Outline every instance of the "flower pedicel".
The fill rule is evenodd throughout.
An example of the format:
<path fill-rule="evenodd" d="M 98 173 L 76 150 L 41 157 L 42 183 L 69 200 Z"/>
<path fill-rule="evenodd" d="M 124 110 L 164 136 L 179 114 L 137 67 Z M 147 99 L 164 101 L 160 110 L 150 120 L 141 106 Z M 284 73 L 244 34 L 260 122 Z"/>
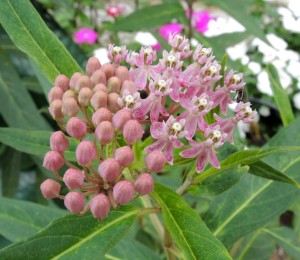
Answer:
<path fill-rule="evenodd" d="M 227 105 L 233 102 L 234 93 L 244 88 L 243 75 L 232 70 L 224 74 L 224 85 L 221 85 L 221 66 L 215 59 L 211 49 L 198 45 L 194 52 L 190 50 L 189 41 L 183 36 L 174 33 L 168 40 L 172 48 L 170 52 L 163 51 L 162 59 L 157 61 L 156 51 L 149 47 L 143 47 L 138 53 L 127 50 L 125 46 L 110 45 L 108 57 L 113 63 L 103 65 L 94 57 L 90 58 L 86 67 L 87 76 L 77 71 L 70 79 L 61 74 L 56 78 L 54 86 L 49 93 L 50 113 L 64 132 L 60 131 L 53 133 L 50 139 L 51 150 L 45 156 L 43 166 L 54 173 L 57 180 L 48 179 L 41 184 L 42 193 L 46 199 L 63 198 L 66 208 L 73 213 L 81 215 L 90 210 L 94 216 L 100 220 L 108 215 L 111 207 L 116 208 L 131 201 L 138 196 L 149 194 L 154 189 L 154 182 L 151 173 L 162 171 L 166 163 L 174 164 L 174 149 L 180 149 L 180 156 L 184 158 L 196 158 L 196 170 L 199 174 L 209 162 L 215 168 L 220 167 L 215 151 L 227 141 L 233 143 L 232 133 L 240 120 L 246 123 L 252 122 L 256 112 L 251 110 L 250 103 L 239 103 L 235 108 L 236 116 L 226 118 Z M 153 138 L 152 144 L 145 148 L 145 157 L 140 161 L 134 162 L 139 158 L 132 147 L 143 138 L 146 125 L 150 125 L 150 133 Z M 76 158 L 77 162 L 74 164 L 67 160 L 64 155 L 69 146 L 69 140 L 65 134 L 77 139 Z M 61 195 L 61 181 L 71 190 L 65 196 Z M 183 60 L 192 57 L 192 63 L 184 69 Z M 214 115 L 214 123 L 209 123 L 206 119 L 209 113 Z M 58 172 L 65 164 L 68 168 L 61 177 Z M 213 108 L 220 108 L 221 115 L 213 114 Z M 141 98 L 140 92 L 147 93 L 146 97 Z M 128 63 L 128 68 L 119 64 Z"/>

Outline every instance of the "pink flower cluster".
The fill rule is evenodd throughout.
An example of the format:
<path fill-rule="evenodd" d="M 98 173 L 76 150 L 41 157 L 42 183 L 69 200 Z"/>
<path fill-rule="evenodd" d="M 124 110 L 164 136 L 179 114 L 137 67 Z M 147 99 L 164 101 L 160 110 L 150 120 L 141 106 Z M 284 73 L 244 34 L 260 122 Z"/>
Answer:
<path fill-rule="evenodd" d="M 73 36 L 76 43 L 80 44 L 84 44 L 85 43 L 91 45 L 95 44 L 97 40 L 98 34 L 97 32 L 92 29 L 88 28 L 82 28 L 75 32 Z"/>
<path fill-rule="evenodd" d="M 44 196 L 49 199 L 57 197 L 64 199 L 65 205 L 72 213 L 84 214 L 89 208 L 94 216 L 101 219 L 107 215 L 111 206 L 115 208 L 132 200 L 135 196 L 147 194 L 153 190 L 153 180 L 150 173 L 162 171 L 166 163 L 173 164 L 174 158 L 174 149 L 182 149 L 180 156 L 184 158 L 196 158 L 196 170 L 199 174 L 209 162 L 213 167 L 220 167 L 215 151 L 227 141 L 233 143 L 232 134 L 239 121 L 251 123 L 257 111 L 252 111 L 249 103 L 237 103 L 235 116 L 226 118 L 215 113 L 218 109 L 225 116 L 227 111 L 227 104 L 233 103 L 233 96 L 244 88 L 243 75 L 230 70 L 223 75 L 220 74 L 221 66 L 214 57 L 211 49 L 200 45 L 192 52 L 187 38 L 176 33 L 168 39 L 172 48 L 170 52 L 164 51 L 161 59 L 157 62 L 156 52 L 150 47 L 142 47 L 139 52 L 129 51 L 124 47 L 110 45 L 108 56 L 112 63 L 101 65 L 97 58 L 90 58 L 86 68 L 87 76 L 78 72 L 69 79 L 62 74 L 57 77 L 54 86 L 49 93 L 50 113 L 66 133 L 79 141 L 76 151 L 77 166 L 65 160 L 64 153 L 70 143 L 63 132 L 55 132 L 50 139 L 51 151 L 45 155 L 44 166 L 69 188 L 70 192 L 64 196 L 60 195 L 60 184 L 54 180 L 48 179 L 40 186 Z M 143 170 L 134 167 L 142 162 L 134 164 L 135 156 L 131 146 L 142 139 L 144 132 L 142 125 L 149 125 L 153 142 L 146 149 L 145 166 Z M 69 168 L 62 178 L 57 171 L 65 165 Z M 193 62 L 184 69 L 184 60 L 191 57 Z M 214 123 L 208 124 L 207 115 L 214 115 Z M 120 65 L 121 62 L 129 65 L 130 69 Z M 92 197 L 86 205 L 86 197 Z M 220 85 L 222 76 L 224 84 Z"/>

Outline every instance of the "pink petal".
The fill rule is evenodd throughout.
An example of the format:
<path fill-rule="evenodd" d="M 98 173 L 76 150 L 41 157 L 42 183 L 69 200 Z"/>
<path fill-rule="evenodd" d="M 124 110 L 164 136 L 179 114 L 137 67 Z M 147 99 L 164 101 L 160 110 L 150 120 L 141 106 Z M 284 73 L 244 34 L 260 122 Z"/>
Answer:
<path fill-rule="evenodd" d="M 220 168 L 220 166 L 216 155 L 213 147 L 211 147 L 210 151 L 209 149 L 208 159 L 212 166 L 214 166 L 216 168 Z"/>
<path fill-rule="evenodd" d="M 206 164 L 207 159 L 208 155 L 206 150 L 202 150 L 198 157 L 197 156 L 196 169 L 197 173 L 198 173 L 202 172 Z"/>
<path fill-rule="evenodd" d="M 172 141 L 169 141 L 166 146 L 164 152 L 166 159 L 169 164 L 173 165 L 173 157 L 174 159 L 173 150 L 173 145 Z"/>
<path fill-rule="evenodd" d="M 140 74 L 139 72 L 135 79 L 136 87 L 139 91 L 140 90 L 144 89 L 147 83 L 147 71 L 145 69 L 141 69 Z"/>
<path fill-rule="evenodd" d="M 173 142 L 173 147 L 178 148 L 182 147 L 183 145 L 184 144 L 179 141 L 180 140 L 174 139 Z"/>
<path fill-rule="evenodd" d="M 191 139 L 195 134 L 197 126 L 197 121 L 195 116 L 194 115 L 190 115 L 187 119 L 185 125 L 185 130 L 189 132 L 188 133 L 186 136 L 187 139 Z"/>
<path fill-rule="evenodd" d="M 155 122 L 151 125 L 150 130 L 150 132 L 153 138 L 158 139 L 160 138 L 165 134 L 164 127 L 163 123 L 159 122 Z"/>
<path fill-rule="evenodd" d="M 185 158 L 193 158 L 195 157 L 201 152 L 202 148 L 200 145 L 199 146 L 195 146 L 188 149 L 180 153 L 180 157 L 181 156 Z"/>
<path fill-rule="evenodd" d="M 159 139 L 159 140 L 145 148 L 145 150 L 148 154 L 149 153 L 155 150 L 162 150 L 166 144 L 167 141 L 164 139 Z"/>
<path fill-rule="evenodd" d="M 154 102 L 152 107 L 150 111 L 150 119 L 152 123 L 155 122 L 157 122 L 159 117 L 159 113 L 160 103 L 156 101 L 157 102 Z"/>

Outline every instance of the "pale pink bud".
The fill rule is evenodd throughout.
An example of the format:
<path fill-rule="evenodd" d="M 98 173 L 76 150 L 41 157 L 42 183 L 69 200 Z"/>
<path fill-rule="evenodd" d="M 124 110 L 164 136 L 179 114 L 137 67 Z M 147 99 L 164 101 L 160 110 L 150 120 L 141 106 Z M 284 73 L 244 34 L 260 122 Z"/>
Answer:
<path fill-rule="evenodd" d="M 60 169 L 64 164 L 64 160 L 62 156 L 59 152 L 55 151 L 50 151 L 45 154 L 43 162 L 43 166 L 47 169 L 51 171 L 56 171 Z"/>
<path fill-rule="evenodd" d="M 71 212 L 76 214 L 83 210 L 85 205 L 85 199 L 83 194 L 79 192 L 70 192 L 65 196 L 64 200 L 64 204 L 67 209 Z"/>
<path fill-rule="evenodd" d="M 91 163 L 96 159 L 97 155 L 96 147 L 95 146 L 92 142 L 88 141 L 81 141 L 78 145 L 76 149 L 76 158 L 79 164 L 85 166 Z"/>
<path fill-rule="evenodd" d="M 130 120 L 124 125 L 123 130 L 123 135 L 124 139 L 128 144 L 132 145 L 136 142 L 141 139 L 144 133 L 144 131 L 142 127 L 138 121 L 136 120 Z"/>
<path fill-rule="evenodd" d="M 125 80 L 129 80 L 129 72 L 127 68 L 128 67 L 123 66 L 119 66 L 119 68 L 118 66 L 115 73 L 116 77 L 118 77 L 121 81 L 122 84 Z"/>
<path fill-rule="evenodd" d="M 151 152 L 145 157 L 145 160 L 147 167 L 150 171 L 157 172 L 161 171 L 164 167 L 166 162 L 166 159 L 164 155 L 161 151 L 157 150 L 155 150 Z"/>
<path fill-rule="evenodd" d="M 107 107 L 108 100 L 108 96 L 105 92 L 101 91 L 98 91 L 94 93 L 90 101 L 91 104 L 94 109 L 96 110 L 102 107 Z"/>
<path fill-rule="evenodd" d="M 70 81 L 68 77 L 64 75 L 61 74 L 56 77 L 54 85 L 57 87 L 61 88 L 64 91 L 62 92 L 66 92 L 69 88 Z"/>
<path fill-rule="evenodd" d="M 100 123 L 104 121 L 111 121 L 112 117 L 112 115 L 110 111 L 106 108 L 100 108 L 93 114 L 92 119 L 92 121 L 96 127 L 99 123 Z"/>
<path fill-rule="evenodd" d="M 116 114 L 113 115 L 112 119 L 112 123 L 115 129 L 119 131 L 123 131 L 123 128 L 126 123 L 131 119 L 131 113 L 126 109 L 121 109 L 123 110 L 119 110 Z"/>
<path fill-rule="evenodd" d="M 119 181 L 113 188 L 113 197 L 117 203 L 121 204 L 125 204 L 132 200 L 134 196 L 134 186 L 128 181 Z"/>
<path fill-rule="evenodd" d="M 76 83 L 78 79 L 79 79 L 82 74 L 83 73 L 77 72 L 73 74 L 70 80 L 70 88 L 73 90 L 75 90 Z"/>
<path fill-rule="evenodd" d="M 93 93 L 91 89 L 86 87 L 84 88 L 82 88 L 79 92 L 78 96 L 78 100 L 79 104 L 85 107 L 87 107 L 89 105 L 91 97 L 92 97 Z"/>
<path fill-rule="evenodd" d="M 60 192 L 61 186 L 59 183 L 51 179 L 48 179 L 44 181 L 40 186 L 41 191 L 43 195 L 46 199 L 52 199 L 58 197 Z"/>
<path fill-rule="evenodd" d="M 102 83 L 102 84 L 106 84 L 106 75 L 104 71 L 100 70 L 96 70 L 91 77 L 91 80 L 95 86 L 96 85 Z"/>
<path fill-rule="evenodd" d="M 132 150 L 129 146 L 123 146 L 125 147 L 121 147 L 115 150 L 115 154 L 114 157 L 119 163 L 122 167 L 127 167 L 133 162 L 134 158 L 134 154 Z"/>
<path fill-rule="evenodd" d="M 153 178 L 151 174 L 143 173 L 137 177 L 137 178 L 134 184 L 135 192 L 136 190 L 139 194 L 140 195 L 144 195 L 148 194 L 153 191 L 154 187 L 154 182 Z"/>
<path fill-rule="evenodd" d="M 73 91 L 75 90 L 67 90 L 63 95 L 62 99 L 63 101 L 68 98 L 70 97 L 75 99 L 76 101 L 77 99 L 77 94 Z"/>
<path fill-rule="evenodd" d="M 65 172 L 63 179 L 64 182 L 69 189 L 75 189 L 79 188 L 83 185 L 84 181 L 84 177 L 83 173 L 79 170 L 74 169 L 70 168 Z"/>
<path fill-rule="evenodd" d="M 64 93 L 62 89 L 58 87 L 55 87 L 51 88 L 51 89 L 48 94 L 48 99 L 49 103 L 51 103 L 55 100 L 62 100 L 63 95 Z"/>
<path fill-rule="evenodd" d="M 99 124 L 96 129 L 95 132 L 96 137 L 100 144 L 103 145 L 110 143 L 112 141 L 114 134 L 114 129 L 112 123 L 108 121 L 104 121 L 100 123 Z"/>
<path fill-rule="evenodd" d="M 106 85 L 102 83 L 100 83 L 96 85 L 93 89 L 93 93 L 96 93 L 98 91 L 102 91 L 106 93 L 107 94 L 108 94 L 108 90 Z"/>
<path fill-rule="evenodd" d="M 107 64 L 102 65 L 101 70 L 105 73 L 106 77 L 106 81 L 107 80 L 113 76 L 114 76 L 115 72 L 115 69 L 113 65 L 109 63 L 105 63 Z"/>
<path fill-rule="evenodd" d="M 99 59 L 95 57 L 90 57 L 88 61 L 86 66 L 86 70 L 87 74 L 91 76 L 95 71 L 101 68 L 101 65 Z"/>
<path fill-rule="evenodd" d="M 121 90 L 121 95 L 123 96 L 124 91 L 127 91 L 129 95 L 130 93 L 131 95 L 137 92 L 136 85 L 133 81 L 129 80 L 125 80 L 122 85 Z"/>
<path fill-rule="evenodd" d="M 98 218 L 101 220 L 107 216 L 109 214 L 110 210 L 110 202 L 106 195 L 102 194 L 99 194 L 95 196 L 90 200 L 89 205 L 91 211 L 94 217 Z"/>
<path fill-rule="evenodd" d="M 118 162 L 118 161 L 113 158 L 109 158 L 104 161 L 99 165 L 98 170 L 99 174 L 104 180 L 108 181 L 112 181 L 116 179 L 119 176 L 120 172 L 120 166 Z"/>
<path fill-rule="evenodd" d="M 66 126 L 66 130 L 69 135 L 77 139 L 81 139 L 84 137 L 85 137 L 87 131 L 86 122 L 82 119 L 78 117 L 73 117 L 69 119 Z"/>
<path fill-rule="evenodd" d="M 68 148 L 69 144 L 69 142 L 65 135 L 62 131 L 57 131 L 53 133 L 50 138 L 50 144 L 51 150 L 56 151 L 61 153 L 65 152 Z"/>
<path fill-rule="evenodd" d="M 108 96 L 108 107 L 110 111 L 114 113 L 118 111 L 119 110 L 118 101 L 118 99 L 121 97 L 116 93 L 110 93 Z"/>
<path fill-rule="evenodd" d="M 62 109 L 62 101 L 60 100 L 55 100 L 50 104 L 49 109 L 49 111 L 54 120 L 59 120 L 63 118 Z"/>
<path fill-rule="evenodd" d="M 80 93 L 78 92 L 83 88 L 87 88 L 85 87 L 92 89 L 93 85 L 93 84 L 89 77 L 85 75 L 82 75 L 77 79 L 74 90 L 76 93 Z"/>
<path fill-rule="evenodd" d="M 71 117 L 76 116 L 79 111 L 79 107 L 76 100 L 74 98 L 70 97 L 66 98 L 65 98 L 62 103 L 62 111 L 63 115 L 67 117 Z"/>
<path fill-rule="evenodd" d="M 108 92 L 111 93 L 120 93 L 121 85 L 121 80 L 117 77 L 114 76 L 110 78 L 107 83 Z"/>

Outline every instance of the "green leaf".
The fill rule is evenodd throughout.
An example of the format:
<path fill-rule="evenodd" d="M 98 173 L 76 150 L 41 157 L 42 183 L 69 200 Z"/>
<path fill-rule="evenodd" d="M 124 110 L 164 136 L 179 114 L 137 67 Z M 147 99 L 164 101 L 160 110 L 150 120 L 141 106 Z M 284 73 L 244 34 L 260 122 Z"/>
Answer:
<path fill-rule="evenodd" d="M 0 95 L 1 99 L 0 106 L 0 111 L 4 119 L 9 126 L 16 127 L 24 129 L 36 129 L 47 130 L 51 129 L 48 124 L 38 111 L 36 106 L 34 102 L 16 71 L 14 67 L 8 58 L 6 54 L 0 49 Z M 0 13 L 2 9 L 1 7 Z"/>
<path fill-rule="evenodd" d="M 0 251 L 0 259 L 19 259 L 23 258 L 30 259 L 89 259 L 101 259 L 106 252 L 121 240 L 128 231 L 134 222 L 138 211 L 128 206 L 111 212 L 109 217 L 100 222 L 90 214 L 84 216 L 68 215 L 53 222 L 47 227 L 37 234 L 22 242 L 16 243 Z"/>
<path fill-rule="evenodd" d="M 12 199 L 4 198 L 0 198 L 0 234 L 12 241 L 16 241 L 27 238 L 32 235 L 36 233 L 46 226 L 52 221 L 67 214 L 67 211 L 62 210 L 43 206 L 34 203 Z"/>
<path fill-rule="evenodd" d="M 251 175 L 244 175 L 240 182 L 236 184 L 233 188 L 223 193 L 213 200 L 209 209 L 205 217 L 205 221 L 214 234 L 224 243 L 229 246 L 238 239 L 264 225 L 269 221 L 282 213 L 289 208 L 291 204 L 299 199 L 300 193 L 299 189 L 283 183 L 268 180 Z M 299 181 L 300 154 L 299 150 L 289 153 L 275 154 L 263 160 L 268 164 L 292 178 Z M 278 132 L 268 143 L 269 146 L 277 147 L 283 145 L 300 145 L 300 118 L 298 118 L 287 127 Z M 268 148 L 263 151 L 268 151 Z"/>
<path fill-rule="evenodd" d="M 279 110 L 280 116 L 284 126 L 286 126 L 291 122 L 294 120 L 294 116 L 289 98 L 286 92 L 281 85 L 279 77 L 276 69 L 272 64 L 268 64 L 270 65 L 267 65 L 266 69 L 268 73 L 269 79 L 271 83 L 271 87 L 272 89 L 275 102 Z"/>
<path fill-rule="evenodd" d="M 34 155 L 42 156 L 50 150 L 50 146 L 49 142 L 52 132 L 46 131 L 30 131 L 14 128 L 0 128 L 0 142 L 12 147 L 17 150 L 23 152 Z M 65 159 L 72 161 L 76 161 L 75 152 L 77 144 L 76 140 L 72 138 L 68 138 L 70 145 L 68 150 L 64 153 Z"/>
<path fill-rule="evenodd" d="M 55 77 L 59 74 L 64 74 L 69 77 L 77 71 L 81 71 L 81 69 L 62 44 L 45 24 L 33 6 L 30 1 L 16 0 L 4 0 L 1 2 L 0 17 L 0 22 L 10 37 L 17 47 L 29 55 L 39 66 L 43 72 L 51 82 L 54 82 Z"/>
<path fill-rule="evenodd" d="M 291 178 L 279 171 L 274 168 L 265 162 L 259 161 L 256 162 L 249 165 L 250 168 L 249 173 L 250 173 L 254 175 L 268 179 L 277 181 L 291 184 L 298 188 L 300 188 L 300 186 L 295 180 Z"/>
<path fill-rule="evenodd" d="M 181 17 L 185 18 L 185 12 L 181 5 L 182 4 L 177 3 L 173 4 L 165 4 L 155 5 L 143 8 L 133 13 L 128 16 L 118 19 L 116 23 L 110 28 L 114 31 L 135 31 L 148 29 L 152 29 L 153 27 L 157 27 L 169 22 L 176 17 L 178 20 L 180 16 Z"/>
<path fill-rule="evenodd" d="M 211 233 L 196 211 L 191 208 L 182 197 L 168 188 L 160 184 L 155 184 L 155 191 L 152 193 L 155 200 L 157 201 L 161 208 L 164 222 L 168 230 L 175 241 L 184 254 L 186 259 L 231 259 L 226 249 Z"/>
<path fill-rule="evenodd" d="M 295 232 L 291 229 L 286 227 L 278 227 L 280 228 L 276 228 L 270 229 L 264 228 L 263 231 L 274 238 L 277 243 L 291 256 L 295 257 L 295 259 L 299 259 L 300 253 L 300 242 L 298 241 L 297 240 L 297 236 Z"/>

